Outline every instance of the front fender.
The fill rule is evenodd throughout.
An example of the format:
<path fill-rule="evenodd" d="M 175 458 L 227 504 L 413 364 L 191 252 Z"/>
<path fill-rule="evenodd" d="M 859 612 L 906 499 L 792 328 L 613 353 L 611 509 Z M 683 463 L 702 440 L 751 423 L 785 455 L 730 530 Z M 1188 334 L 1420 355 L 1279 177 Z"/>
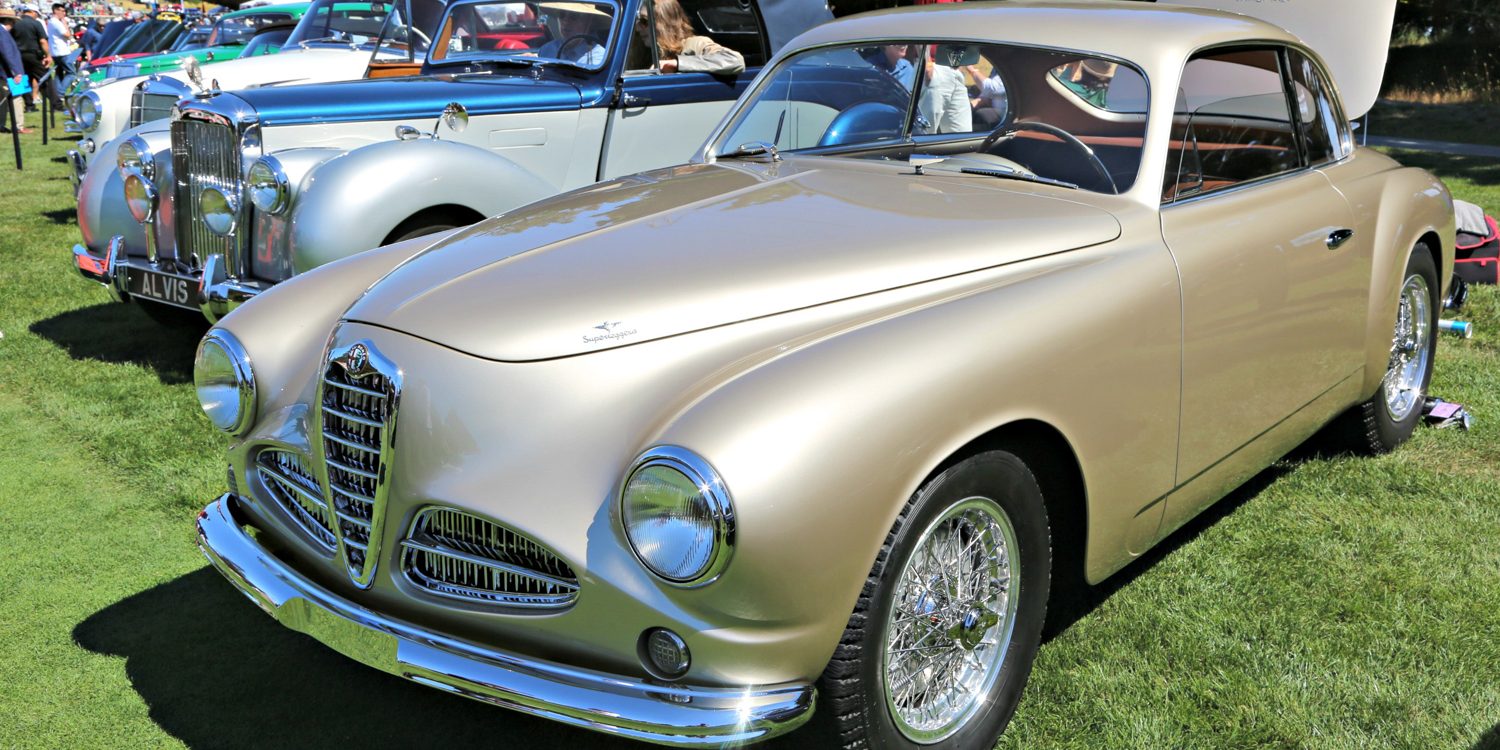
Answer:
<path fill-rule="evenodd" d="M 502 157 L 488 151 L 460 143 L 426 139 L 384 142 L 362 147 L 322 163 L 304 178 L 291 210 L 289 250 L 295 272 L 299 273 L 382 244 L 394 228 L 424 209 L 446 205 L 462 206 L 487 217 L 558 192 L 558 188 Z"/>
<path fill-rule="evenodd" d="M 144 255 L 146 246 L 144 227 L 132 218 L 124 202 L 123 179 L 117 164 L 117 151 L 124 138 L 116 138 L 101 144 L 88 161 L 88 165 L 80 183 L 78 194 L 78 218 L 83 244 L 97 255 L 102 255 L 112 236 L 118 235 L 124 237 L 127 250 L 132 254 Z"/>

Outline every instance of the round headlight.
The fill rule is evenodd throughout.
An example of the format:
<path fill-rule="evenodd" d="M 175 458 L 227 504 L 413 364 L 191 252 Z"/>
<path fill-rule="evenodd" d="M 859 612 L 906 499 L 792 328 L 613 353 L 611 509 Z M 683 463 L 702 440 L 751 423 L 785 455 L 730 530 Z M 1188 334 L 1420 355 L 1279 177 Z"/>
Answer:
<path fill-rule="evenodd" d="M 250 200 L 256 210 L 269 214 L 279 213 L 286 208 L 288 201 L 288 181 L 276 158 L 268 156 L 256 161 L 249 170 L 247 180 L 247 187 Z"/>
<path fill-rule="evenodd" d="M 194 381 L 200 405 L 214 426 L 233 435 L 242 434 L 252 421 L 256 404 L 256 391 L 250 359 L 240 342 L 225 330 L 216 328 L 210 331 L 199 344 L 194 365 Z"/>
<path fill-rule="evenodd" d="M 132 141 L 128 140 L 117 149 L 117 164 L 122 171 L 140 167 L 140 154 L 138 149 Z"/>
<path fill-rule="evenodd" d="M 237 219 L 238 203 L 236 197 L 217 188 L 206 187 L 199 194 L 199 207 L 205 223 L 209 230 L 220 236 L 228 236 L 233 233 Z"/>
<path fill-rule="evenodd" d="M 124 180 L 124 193 L 128 210 L 134 219 L 138 222 L 144 224 L 152 220 L 157 204 L 157 193 L 152 184 L 138 171 L 130 168 L 126 173 Z"/>
<path fill-rule="evenodd" d="M 728 561 L 733 548 L 734 520 L 732 503 L 727 490 L 714 470 L 701 458 L 687 450 L 671 446 L 658 446 L 642 455 L 628 476 L 622 492 L 622 520 L 626 536 L 637 558 L 656 575 L 674 584 L 698 585 L 714 580 Z"/>
<path fill-rule="evenodd" d="M 97 93 L 93 91 L 88 91 L 78 98 L 77 115 L 78 122 L 83 131 L 88 132 L 93 130 L 99 125 L 99 98 Z"/>

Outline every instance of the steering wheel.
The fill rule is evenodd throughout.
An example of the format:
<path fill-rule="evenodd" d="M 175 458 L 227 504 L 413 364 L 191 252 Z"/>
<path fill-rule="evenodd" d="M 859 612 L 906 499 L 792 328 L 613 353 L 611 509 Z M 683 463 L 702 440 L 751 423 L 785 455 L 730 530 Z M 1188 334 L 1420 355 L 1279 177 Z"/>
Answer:
<path fill-rule="evenodd" d="M 572 60 L 566 54 L 569 47 L 577 42 L 586 42 L 590 44 L 589 51 L 592 51 L 593 47 L 597 46 L 601 46 L 599 41 L 593 34 L 576 34 L 565 39 L 558 47 L 557 54 L 559 58 Z"/>
<path fill-rule="evenodd" d="M 981 143 L 978 152 L 986 152 L 1003 140 L 1007 140 L 1020 131 L 1028 131 L 1046 133 L 1058 137 L 1065 143 L 1084 154 L 1114 194 L 1119 194 L 1119 189 L 1107 167 L 1094 151 L 1090 147 L 1075 136 L 1062 128 L 1041 121 L 1016 121 L 1002 123 L 989 133 Z"/>

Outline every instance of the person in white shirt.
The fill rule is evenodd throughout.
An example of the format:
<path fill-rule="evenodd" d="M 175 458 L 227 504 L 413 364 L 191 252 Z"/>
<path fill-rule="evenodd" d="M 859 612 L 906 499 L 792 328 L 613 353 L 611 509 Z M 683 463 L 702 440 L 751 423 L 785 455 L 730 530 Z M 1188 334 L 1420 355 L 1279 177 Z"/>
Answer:
<path fill-rule="evenodd" d="M 65 5 L 55 3 L 51 6 L 52 12 L 45 24 L 48 37 L 48 44 L 57 72 L 58 80 L 71 72 L 78 48 L 68 22 Z"/>

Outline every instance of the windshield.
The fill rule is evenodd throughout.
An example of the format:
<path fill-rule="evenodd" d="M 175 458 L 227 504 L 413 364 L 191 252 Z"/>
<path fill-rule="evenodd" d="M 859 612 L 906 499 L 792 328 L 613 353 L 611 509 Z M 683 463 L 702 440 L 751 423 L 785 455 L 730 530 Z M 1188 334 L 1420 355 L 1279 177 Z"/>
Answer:
<path fill-rule="evenodd" d="M 292 25 L 288 24 L 281 27 L 262 30 L 254 36 L 241 53 L 241 57 L 252 57 L 257 55 L 270 54 L 277 52 L 283 47 L 293 30 Z"/>
<path fill-rule="evenodd" d="M 711 149 L 720 158 L 765 152 L 769 147 L 783 153 L 802 151 L 904 161 L 921 154 L 926 170 L 945 170 L 1048 183 L 1106 193 L 1124 192 L 1134 183 L 1140 164 L 1146 126 L 1147 84 L 1139 69 L 1126 63 L 1078 53 L 1013 45 L 990 45 L 921 39 L 820 48 L 795 55 L 782 62 L 739 106 L 728 128 Z"/>
<path fill-rule="evenodd" d="M 387 16 L 392 11 L 392 4 L 383 2 L 335 2 L 331 0 L 319 0 L 304 15 L 286 42 L 286 46 L 324 44 L 361 47 L 374 44 L 379 36 Z"/>
<path fill-rule="evenodd" d="M 496 2 L 466 4 L 454 7 L 446 19 L 429 55 L 429 63 L 447 63 L 510 58 L 517 61 L 534 60 L 564 63 L 592 70 L 603 69 L 607 59 L 607 46 L 619 8 L 614 2 L 594 0 L 587 2 L 506 3 Z"/>
<path fill-rule="evenodd" d="M 174 52 L 191 50 L 201 48 L 205 46 L 212 30 L 210 27 L 202 26 L 190 29 L 187 33 L 180 36 L 172 48 Z"/>
<path fill-rule="evenodd" d="M 232 17 L 223 17 L 215 25 L 207 43 L 209 46 L 243 44 L 249 41 L 258 29 L 273 23 L 291 20 L 291 13 L 257 13 L 248 15 Z"/>

